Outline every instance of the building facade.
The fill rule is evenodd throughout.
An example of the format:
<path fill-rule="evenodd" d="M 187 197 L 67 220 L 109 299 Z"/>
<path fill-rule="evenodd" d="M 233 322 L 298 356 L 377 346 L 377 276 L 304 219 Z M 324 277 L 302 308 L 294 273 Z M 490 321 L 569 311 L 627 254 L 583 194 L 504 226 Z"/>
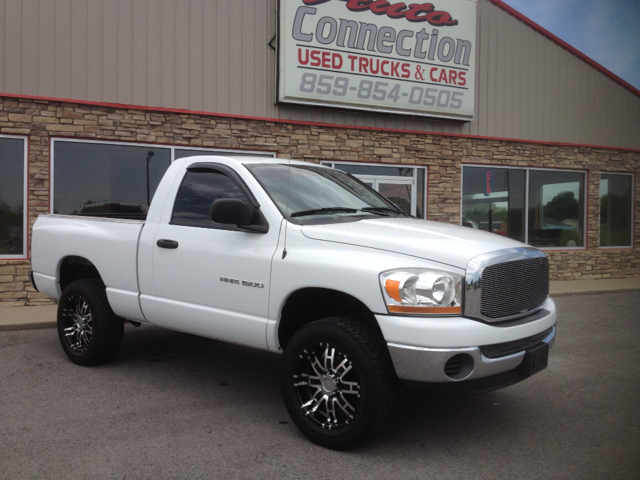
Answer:
<path fill-rule="evenodd" d="M 431 64 L 425 39 L 422 65 L 435 65 L 448 57 L 453 66 L 456 39 L 465 42 L 453 70 L 466 72 L 474 82 L 464 93 L 473 100 L 464 116 L 431 110 L 423 112 L 396 107 L 403 101 L 375 105 L 366 99 L 344 103 L 287 96 L 285 81 L 292 74 L 283 63 L 289 26 L 298 17 L 298 62 L 312 61 L 315 47 L 300 43 L 313 34 L 332 44 L 325 49 L 349 59 L 350 18 L 370 20 L 375 1 L 297 0 L 118 0 L 0 0 L 0 216 L 0 302 L 2 306 L 35 305 L 51 301 L 34 291 L 28 281 L 30 228 L 40 213 L 76 213 L 94 203 L 148 203 L 162 174 L 172 161 L 187 155 L 228 152 L 323 162 L 352 173 L 415 216 L 491 231 L 543 248 L 549 257 L 553 279 L 622 278 L 640 276 L 640 179 L 640 92 L 497 0 L 455 0 L 465 8 L 472 3 L 475 24 L 468 41 L 459 35 L 444 36 L 446 25 L 410 31 L 400 19 L 376 13 L 379 42 L 368 44 L 372 36 L 364 37 L 359 56 L 369 58 L 369 78 L 355 80 L 329 61 L 323 74 L 320 48 L 318 72 L 310 70 L 319 83 L 313 94 L 321 92 L 322 74 L 338 97 L 351 88 L 362 98 L 381 92 L 393 99 L 393 81 L 403 81 L 400 65 L 397 79 L 372 76 L 372 59 L 384 60 L 385 48 L 395 45 L 391 55 L 418 51 L 418 38 L 439 31 L 442 48 L 435 46 Z M 407 106 L 452 103 L 456 92 L 440 94 L 434 70 L 420 70 L 434 80 L 420 85 L 414 73 L 406 90 Z M 399 2 L 377 2 L 407 16 L 409 7 Z M 445 12 L 454 0 L 443 0 L 435 6 Z M 444 83 L 461 86 L 449 73 Z M 351 47 L 359 48 L 356 32 Z"/>

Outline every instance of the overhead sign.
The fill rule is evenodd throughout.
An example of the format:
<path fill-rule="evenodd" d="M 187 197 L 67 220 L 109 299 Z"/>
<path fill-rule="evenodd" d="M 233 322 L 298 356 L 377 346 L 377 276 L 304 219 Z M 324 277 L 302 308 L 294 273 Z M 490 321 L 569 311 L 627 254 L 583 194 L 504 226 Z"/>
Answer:
<path fill-rule="evenodd" d="M 278 80 L 278 101 L 282 102 L 467 120 L 472 120 L 474 113 L 475 56 L 476 40 L 476 0 L 436 0 L 432 3 L 395 2 L 390 0 L 279 0 Z"/>

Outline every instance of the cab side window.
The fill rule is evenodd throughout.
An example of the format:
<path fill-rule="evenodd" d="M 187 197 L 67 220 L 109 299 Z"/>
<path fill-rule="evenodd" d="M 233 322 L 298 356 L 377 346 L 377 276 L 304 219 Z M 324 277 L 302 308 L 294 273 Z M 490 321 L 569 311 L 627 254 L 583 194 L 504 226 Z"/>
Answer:
<path fill-rule="evenodd" d="M 249 200 L 234 181 L 226 175 L 220 172 L 211 170 L 192 170 L 187 172 L 177 195 L 172 217 L 171 224 L 207 228 L 221 228 L 234 230 L 235 226 L 216 224 L 209 219 L 209 212 L 212 202 L 217 199 L 228 198 L 240 199 L 249 205 Z"/>

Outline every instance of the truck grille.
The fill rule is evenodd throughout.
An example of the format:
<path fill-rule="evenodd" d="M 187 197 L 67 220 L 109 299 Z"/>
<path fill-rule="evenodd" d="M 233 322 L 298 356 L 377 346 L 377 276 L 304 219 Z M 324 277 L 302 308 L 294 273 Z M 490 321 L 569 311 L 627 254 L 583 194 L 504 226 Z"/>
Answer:
<path fill-rule="evenodd" d="M 472 258 L 467 265 L 465 280 L 464 315 L 470 318 L 475 318 L 490 323 L 502 322 L 527 317 L 542 308 L 546 301 L 549 291 L 549 264 L 545 253 L 532 247 L 524 246 L 490 252 Z"/>
<path fill-rule="evenodd" d="M 494 319 L 524 314 L 542 305 L 548 296 L 549 290 L 549 265 L 546 257 L 535 258 L 506 262 L 488 266 L 483 271 L 482 280 L 481 312 L 484 316 Z"/>

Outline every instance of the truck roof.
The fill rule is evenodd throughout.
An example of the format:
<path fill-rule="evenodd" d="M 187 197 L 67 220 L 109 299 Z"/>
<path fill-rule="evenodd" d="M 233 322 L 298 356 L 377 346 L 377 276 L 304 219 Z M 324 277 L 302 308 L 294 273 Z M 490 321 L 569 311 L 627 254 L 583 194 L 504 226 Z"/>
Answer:
<path fill-rule="evenodd" d="M 242 164 L 254 164 L 258 163 L 263 164 L 295 164 L 321 166 L 317 163 L 297 160 L 292 160 L 283 158 L 279 158 L 258 156 L 232 155 L 198 155 L 200 156 L 184 157 L 179 160 L 185 160 L 185 163 L 189 164 L 194 163 L 211 161 L 212 162 L 218 161 L 222 159 L 229 160 Z"/>

